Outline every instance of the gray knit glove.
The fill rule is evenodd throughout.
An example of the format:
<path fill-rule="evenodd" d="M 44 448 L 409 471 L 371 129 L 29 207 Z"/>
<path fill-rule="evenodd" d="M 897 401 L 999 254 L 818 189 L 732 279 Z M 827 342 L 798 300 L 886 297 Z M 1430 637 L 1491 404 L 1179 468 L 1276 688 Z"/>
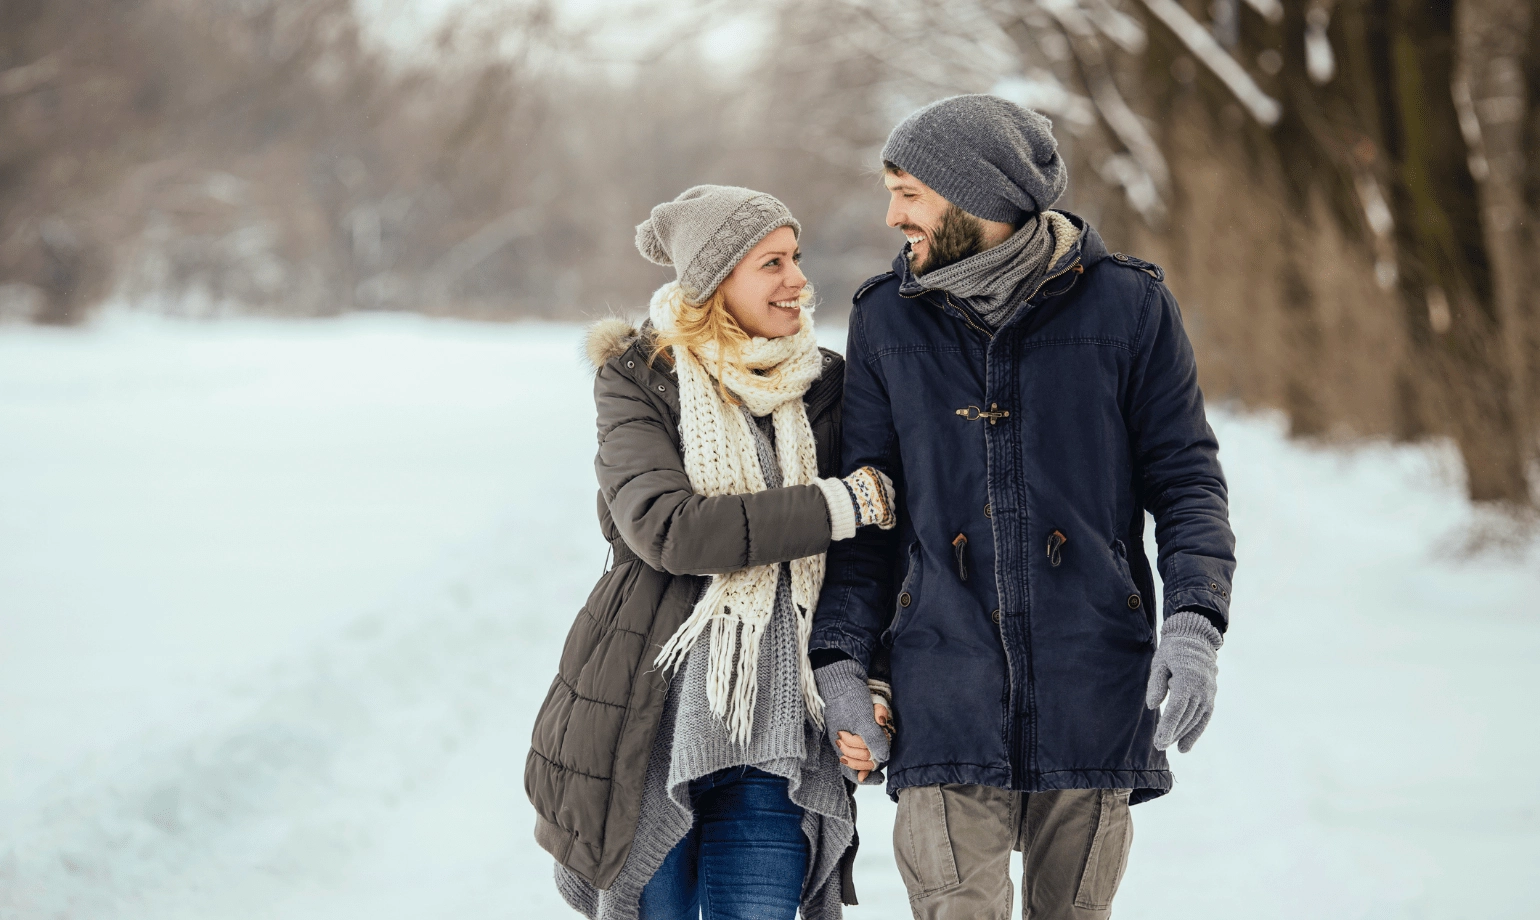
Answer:
<path fill-rule="evenodd" d="M 823 714 L 827 735 L 837 752 L 839 732 L 844 731 L 857 735 L 864 741 L 878 767 L 870 772 L 863 785 L 877 785 L 885 782 L 881 769 L 891 755 L 887 735 L 875 720 L 872 696 L 864 669 L 854 659 L 846 659 L 815 669 L 814 676 L 818 691 L 824 702 Z M 856 771 L 842 765 L 842 773 L 853 782 L 861 782 Z"/>
<path fill-rule="evenodd" d="M 1159 707 L 1163 699 L 1168 699 L 1155 731 L 1154 746 L 1159 750 L 1166 750 L 1175 742 L 1180 752 L 1188 753 L 1208 724 L 1212 715 L 1217 688 L 1217 652 L 1223 643 L 1223 637 L 1206 616 L 1190 611 L 1180 611 L 1165 618 L 1159 645 L 1153 659 L 1146 695 L 1146 706 L 1151 709 Z"/>

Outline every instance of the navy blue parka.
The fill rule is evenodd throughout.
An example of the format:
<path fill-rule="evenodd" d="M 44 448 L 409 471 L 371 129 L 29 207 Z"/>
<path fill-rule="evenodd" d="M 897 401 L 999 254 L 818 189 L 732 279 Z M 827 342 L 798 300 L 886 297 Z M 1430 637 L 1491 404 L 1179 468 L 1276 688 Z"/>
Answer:
<path fill-rule="evenodd" d="M 842 475 L 868 464 L 889 473 L 897 488 L 901 523 L 894 532 L 865 527 L 852 539 L 832 544 L 810 648 L 843 651 L 868 668 L 880 646 L 887 646 L 898 726 L 888 770 L 888 792 L 937 783 L 977 784 L 1027 791 L 1079 788 L 1133 788 L 1133 803 L 1162 795 L 1173 784 L 1166 757 L 1152 745 L 1158 715 L 1143 704 L 1156 635 L 1153 581 L 1143 542 L 1146 509 L 1154 517 L 1166 611 L 1202 607 L 1227 623 L 1235 551 L 1216 439 L 1206 420 L 1191 346 L 1160 268 L 1133 257 L 1109 253 L 1096 230 L 1069 214 L 1081 234 L 1078 243 L 1052 266 L 1042 287 L 993 334 L 965 301 L 915 282 L 902 253 L 891 271 L 866 282 L 855 296 L 847 349 Z"/>

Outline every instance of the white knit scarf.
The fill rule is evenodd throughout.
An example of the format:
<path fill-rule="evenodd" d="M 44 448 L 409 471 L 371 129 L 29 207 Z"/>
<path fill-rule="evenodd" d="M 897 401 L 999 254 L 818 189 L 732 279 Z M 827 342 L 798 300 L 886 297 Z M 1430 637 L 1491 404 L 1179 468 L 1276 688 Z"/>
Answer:
<path fill-rule="evenodd" d="M 671 346 L 679 384 L 684 467 L 692 486 L 699 495 L 714 496 L 760 492 L 767 488 L 749 418 L 721 397 L 717 379 L 756 417 L 771 414 L 775 435 L 775 452 L 784 486 L 812 484 L 818 476 L 815 442 L 802 397 L 821 373 L 822 362 L 814 335 L 810 287 L 803 290 L 801 330 L 781 338 L 754 338 L 724 367 L 714 342 L 695 349 Z M 780 566 L 769 564 L 713 576 L 701 601 L 664 647 L 654 663 L 666 669 L 677 668 L 707 628 L 712 626 L 707 691 L 711 712 L 727 726 L 732 740 L 745 744 L 750 740 L 758 686 L 757 669 L 761 641 L 775 608 Z M 792 600 L 798 616 L 799 682 L 809 715 L 821 728 L 823 703 L 816 690 L 807 650 L 813 614 L 825 573 L 824 553 L 790 561 Z M 676 328 L 675 318 L 687 303 L 677 282 L 669 282 L 654 293 L 649 310 L 654 327 L 665 332 Z"/>

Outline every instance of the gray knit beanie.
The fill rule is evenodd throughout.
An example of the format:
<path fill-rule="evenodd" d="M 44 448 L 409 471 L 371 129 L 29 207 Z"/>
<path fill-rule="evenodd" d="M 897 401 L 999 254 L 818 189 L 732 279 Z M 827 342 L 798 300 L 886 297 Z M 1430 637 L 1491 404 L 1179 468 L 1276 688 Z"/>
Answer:
<path fill-rule="evenodd" d="M 783 203 L 770 195 L 741 187 L 700 185 L 687 190 L 672 201 L 654 206 L 650 217 L 636 227 L 636 245 L 641 254 L 655 264 L 675 267 L 680 284 L 688 300 L 698 303 L 707 299 L 750 250 L 774 230 L 789 225 L 800 239 L 800 225 Z"/>
<path fill-rule="evenodd" d="M 1066 188 L 1067 174 L 1047 117 L 997 96 L 980 94 L 945 98 L 917 110 L 894 128 L 882 151 L 882 158 L 922 181 L 965 212 L 984 219 L 1019 225 L 1030 213 L 1051 208 Z"/>

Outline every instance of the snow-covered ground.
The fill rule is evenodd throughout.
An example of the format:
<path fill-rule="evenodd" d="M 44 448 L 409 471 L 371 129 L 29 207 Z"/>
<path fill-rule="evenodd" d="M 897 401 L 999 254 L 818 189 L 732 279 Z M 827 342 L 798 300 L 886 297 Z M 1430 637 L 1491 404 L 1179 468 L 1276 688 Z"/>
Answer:
<path fill-rule="evenodd" d="M 490 326 L 402 317 L 182 323 L 118 315 L 80 332 L 0 327 L 0 918 L 390 920 L 564 917 L 521 787 L 528 732 L 570 620 L 605 563 L 593 511 L 591 400 L 574 327 Z M 1178 790 L 1135 811 L 1136 841 L 1116 912 L 1123 917 L 1531 918 L 1540 899 L 1540 789 L 1528 772 L 1540 758 L 1531 702 L 1540 690 L 1540 557 L 1532 550 L 1459 558 L 1473 515 L 1438 452 L 1380 447 L 1334 452 L 1286 443 L 1275 419 L 1216 413 L 1241 551 L 1233 629 L 1223 654 L 1218 716 L 1194 752 L 1177 758 Z M 881 794 L 863 790 L 858 920 L 908 915 L 887 842 L 893 810 Z"/>

